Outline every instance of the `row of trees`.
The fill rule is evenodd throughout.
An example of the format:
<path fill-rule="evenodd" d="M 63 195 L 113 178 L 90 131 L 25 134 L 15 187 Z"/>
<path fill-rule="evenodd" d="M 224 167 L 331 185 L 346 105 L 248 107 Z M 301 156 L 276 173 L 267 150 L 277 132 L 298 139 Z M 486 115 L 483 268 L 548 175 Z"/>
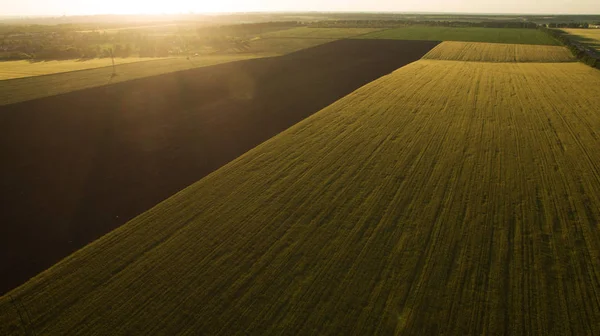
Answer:
<path fill-rule="evenodd" d="M 457 21 L 426 21 L 404 20 L 332 20 L 313 23 L 309 25 L 310 27 L 321 28 L 391 28 L 415 25 L 440 26 L 445 27 L 474 27 L 497 28 L 537 28 L 537 24 L 532 22 L 510 21 L 485 21 L 479 22 Z"/>
<path fill-rule="evenodd" d="M 23 28 L 0 27 L 0 60 L 27 59 L 56 60 L 83 58 L 110 57 L 112 53 L 116 57 L 125 57 L 136 55 L 143 57 L 163 57 L 171 55 L 196 53 L 200 51 L 205 52 L 242 52 L 249 49 L 249 42 L 252 37 L 271 31 L 301 26 L 302 22 L 292 21 L 270 22 L 216 26 L 201 26 L 195 27 L 194 25 L 178 26 L 153 27 L 145 29 L 128 29 L 113 31 L 91 30 L 82 31 L 78 30 L 69 30 L 64 25 L 58 28 L 39 26 Z M 71 29 L 82 29 L 77 26 L 72 26 Z"/>
<path fill-rule="evenodd" d="M 70 46 L 64 47 L 52 47 L 33 52 L 17 51 L 7 52 L 0 56 L 0 60 L 25 60 L 29 59 L 44 60 L 56 60 L 79 59 L 104 58 L 113 56 L 116 57 L 130 57 L 133 51 L 130 45 L 122 45 L 118 44 L 111 47 L 102 47 L 98 46 L 94 47 L 79 48 Z"/>
<path fill-rule="evenodd" d="M 573 22 L 569 23 L 550 23 L 546 25 L 542 25 L 551 28 L 585 28 L 585 29 L 589 28 L 590 24 L 586 22 L 579 23 L 577 22 Z"/>
<path fill-rule="evenodd" d="M 277 22 L 267 22 L 257 23 L 239 24 L 205 27 L 199 27 L 196 31 L 198 36 L 203 37 L 207 36 L 216 37 L 244 37 L 263 34 L 271 31 L 304 26 L 303 22 L 293 21 L 279 21 Z"/>

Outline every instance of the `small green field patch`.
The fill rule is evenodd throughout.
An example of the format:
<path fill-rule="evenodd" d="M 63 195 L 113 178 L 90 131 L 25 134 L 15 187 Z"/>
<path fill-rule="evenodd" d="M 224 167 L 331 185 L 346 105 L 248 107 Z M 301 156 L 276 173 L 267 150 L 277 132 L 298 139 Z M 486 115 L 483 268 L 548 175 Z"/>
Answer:
<path fill-rule="evenodd" d="M 335 39 L 357 37 L 366 34 L 377 32 L 383 30 L 380 28 L 317 28 L 299 27 L 297 28 L 287 29 L 263 34 L 262 37 L 267 38 L 312 38 Z"/>
<path fill-rule="evenodd" d="M 559 45 L 558 42 L 540 30 L 534 29 L 508 28 L 453 27 L 413 26 L 411 26 L 375 32 L 360 36 L 359 38 L 376 39 L 426 40 L 447 41 L 481 42 L 519 44 L 550 45 Z"/>

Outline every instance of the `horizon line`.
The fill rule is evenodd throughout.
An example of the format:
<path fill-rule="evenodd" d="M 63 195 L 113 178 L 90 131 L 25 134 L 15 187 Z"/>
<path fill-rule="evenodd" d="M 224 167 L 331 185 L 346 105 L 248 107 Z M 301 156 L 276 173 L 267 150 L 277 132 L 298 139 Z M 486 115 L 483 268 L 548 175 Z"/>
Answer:
<path fill-rule="evenodd" d="M 569 15 L 578 16 L 600 16 L 600 13 L 536 13 L 498 12 L 438 12 L 416 11 L 324 11 L 297 11 L 277 10 L 275 11 L 255 11 L 221 12 L 197 12 L 193 11 L 174 13 L 107 13 L 85 14 L 6 14 L 0 15 L 0 19 L 5 18 L 56 18 L 75 17 L 98 16 L 167 16 L 198 15 L 207 15 L 211 16 L 245 14 L 415 14 L 446 15 L 450 14 L 459 15 L 499 15 L 503 16 L 516 15 L 541 16 L 551 15 L 556 16 L 565 16 Z"/>

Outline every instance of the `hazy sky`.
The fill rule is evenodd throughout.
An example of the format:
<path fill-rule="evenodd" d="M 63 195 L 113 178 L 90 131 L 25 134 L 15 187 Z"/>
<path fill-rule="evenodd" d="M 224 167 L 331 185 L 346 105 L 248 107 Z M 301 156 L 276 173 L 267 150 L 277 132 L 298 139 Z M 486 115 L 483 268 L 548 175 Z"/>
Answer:
<path fill-rule="evenodd" d="M 209 1 L 203 0 L 68 0 L 0 0 L 0 15 L 69 15 L 92 14 L 180 13 L 192 11 L 197 13 L 204 12 L 265 11 L 355 11 L 442 12 L 499 13 L 600 14 L 600 0 L 213 0 Z"/>

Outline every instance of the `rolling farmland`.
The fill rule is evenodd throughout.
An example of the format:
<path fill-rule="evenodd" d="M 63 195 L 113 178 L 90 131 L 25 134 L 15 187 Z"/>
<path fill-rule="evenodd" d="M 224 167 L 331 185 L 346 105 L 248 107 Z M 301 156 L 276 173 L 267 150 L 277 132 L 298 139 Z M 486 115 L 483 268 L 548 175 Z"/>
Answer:
<path fill-rule="evenodd" d="M 497 43 L 520 44 L 545 45 L 558 45 L 560 43 L 543 32 L 536 29 L 491 28 L 469 27 L 460 28 L 450 27 L 418 26 L 409 26 L 406 27 L 384 30 L 360 36 L 359 38 L 376 39 L 422 40 L 449 41 L 482 42 Z"/>
<path fill-rule="evenodd" d="M 419 60 L 363 87 L 266 142 L 54 266 L 0 300 L 0 334 L 14 335 L 27 328 L 41 334 L 220 334 L 224 335 L 296 333 L 325 335 L 412 334 L 489 334 L 592 335 L 600 333 L 600 232 L 596 229 L 600 216 L 600 114 L 600 72 L 579 63 L 497 63 Z M 30 317 L 21 324 L 17 307 L 26 307 Z"/>
<path fill-rule="evenodd" d="M 425 41 L 342 40 L 280 57 L 265 58 L 229 63 L 134 80 L 5 106 L 0 114 L 0 188 L 3 209 L 0 213 L 0 223 L 12 223 L 0 227 L 0 273 L 5 274 L 0 280 L 0 293 L 6 292 L 47 268 L 70 253 L 108 232 L 273 136 L 371 81 L 420 58 L 438 43 Z"/>
<path fill-rule="evenodd" d="M 560 46 L 546 46 L 534 45 L 512 44 L 488 43 L 460 42 L 448 41 L 440 44 L 423 57 L 425 59 L 450 60 L 488 62 L 569 62 L 576 61 L 572 54 L 567 48 Z"/>

